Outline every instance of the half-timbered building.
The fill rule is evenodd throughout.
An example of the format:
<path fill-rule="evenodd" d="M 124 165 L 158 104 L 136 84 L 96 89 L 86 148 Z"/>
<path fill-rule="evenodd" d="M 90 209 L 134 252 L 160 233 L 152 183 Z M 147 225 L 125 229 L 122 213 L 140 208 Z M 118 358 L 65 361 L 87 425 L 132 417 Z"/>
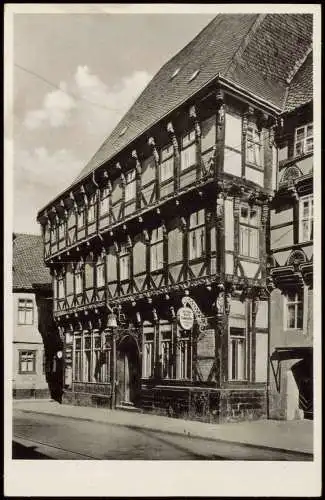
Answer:
<path fill-rule="evenodd" d="M 272 417 L 291 419 L 300 418 L 312 418 L 313 414 L 313 162 L 313 75 L 312 52 L 310 48 L 297 64 L 289 78 L 289 87 L 285 110 L 281 118 L 282 122 L 276 138 L 279 155 L 277 189 L 271 205 L 270 234 L 270 287 L 274 289 L 271 294 L 270 325 L 270 356 L 271 370 L 270 413 Z"/>
<path fill-rule="evenodd" d="M 72 185 L 40 211 L 38 217 L 44 236 L 44 258 L 53 275 L 54 316 L 65 344 L 65 400 L 88 405 L 131 406 L 171 415 L 216 420 L 262 417 L 266 415 L 268 359 L 268 332 L 267 249 L 269 229 L 269 203 L 276 188 L 277 154 L 275 140 L 288 89 L 287 76 L 310 46 L 312 19 L 309 15 L 219 15 L 190 43 L 162 67 Z"/>

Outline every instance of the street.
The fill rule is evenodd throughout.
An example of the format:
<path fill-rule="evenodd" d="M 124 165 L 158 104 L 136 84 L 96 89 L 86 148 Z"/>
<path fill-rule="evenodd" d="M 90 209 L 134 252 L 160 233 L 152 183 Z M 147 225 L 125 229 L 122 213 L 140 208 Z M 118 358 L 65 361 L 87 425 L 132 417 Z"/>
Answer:
<path fill-rule="evenodd" d="M 73 418 L 27 412 L 15 408 L 13 415 L 13 459 L 103 460 L 229 460 L 309 461 L 313 458 L 300 452 L 274 450 L 261 447 L 179 435 L 172 435 L 165 432 L 153 431 L 143 428 L 135 428 L 131 425 L 122 425 L 73 419 Z"/>

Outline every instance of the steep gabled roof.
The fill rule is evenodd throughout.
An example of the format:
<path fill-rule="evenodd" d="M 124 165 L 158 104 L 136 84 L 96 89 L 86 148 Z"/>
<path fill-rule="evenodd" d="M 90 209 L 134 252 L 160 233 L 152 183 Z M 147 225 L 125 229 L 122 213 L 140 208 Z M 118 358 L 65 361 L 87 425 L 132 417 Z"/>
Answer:
<path fill-rule="evenodd" d="M 170 112 L 184 102 L 219 75 L 234 84 L 240 85 L 243 89 L 268 102 L 280 112 L 284 109 L 288 86 L 287 79 L 294 69 L 296 61 L 302 58 L 312 41 L 312 14 L 269 14 L 265 15 L 239 14 L 220 14 L 215 17 L 192 41 L 161 68 L 103 144 L 80 173 L 73 185 L 98 167 L 111 159 L 135 139 Z"/>
<path fill-rule="evenodd" d="M 51 285 L 51 276 L 48 268 L 44 266 L 43 253 L 43 242 L 41 236 L 28 234 L 14 234 L 13 243 L 13 289 L 33 290 L 33 285 Z"/>
<path fill-rule="evenodd" d="M 292 111 L 296 108 L 305 104 L 313 100 L 313 56 L 312 52 L 310 52 L 304 62 L 300 67 L 294 76 L 290 84 L 285 104 L 285 111 L 288 112 Z"/>

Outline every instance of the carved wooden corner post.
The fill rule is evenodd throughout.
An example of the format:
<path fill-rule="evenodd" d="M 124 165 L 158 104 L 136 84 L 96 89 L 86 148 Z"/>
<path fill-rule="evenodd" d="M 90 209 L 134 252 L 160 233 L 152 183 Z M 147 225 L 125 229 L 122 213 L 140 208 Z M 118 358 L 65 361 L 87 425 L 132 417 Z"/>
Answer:
<path fill-rule="evenodd" d="M 223 171 L 224 157 L 225 130 L 225 113 L 224 94 L 223 90 L 219 87 L 217 87 L 216 94 L 216 110 L 217 114 L 216 139 L 216 153 L 215 172 L 215 176 L 217 176 Z"/>
<path fill-rule="evenodd" d="M 200 124 L 198 119 L 196 107 L 194 105 L 190 107 L 189 113 L 189 117 L 194 127 L 195 135 L 196 152 L 197 178 L 198 179 L 202 176 L 203 172 L 203 167 L 201 159 L 201 129 Z"/>
<path fill-rule="evenodd" d="M 131 154 L 133 159 L 135 160 L 136 178 L 136 209 L 140 209 L 141 207 L 141 176 L 142 170 L 138 155 L 136 150 L 133 150 Z"/>
<path fill-rule="evenodd" d="M 222 280 L 224 276 L 225 262 L 224 244 L 225 240 L 224 229 L 225 231 L 224 216 L 224 192 L 218 192 L 216 202 L 216 260 L 217 258 L 216 266 L 216 270 Z"/>
<path fill-rule="evenodd" d="M 227 350 L 228 337 L 227 333 L 228 325 L 228 318 L 230 306 L 230 300 L 229 293 L 225 291 L 225 287 L 222 283 L 217 286 L 217 297 L 215 303 L 216 312 L 215 323 L 215 329 L 216 333 L 215 340 L 215 351 L 216 359 L 215 357 L 216 369 L 216 381 L 217 387 L 221 387 L 222 383 L 227 379 Z"/>
<path fill-rule="evenodd" d="M 259 298 L 255 291 L 253 294 L 251 303 L 252 307 L 252 323 L 251 327 L 252 341 L 252 371 L 251 375 L 252 377 L 252 381 L 255 382 L 256 378 L 256 318 L 258 310 L 259 302 Z"/>
<path fill-rule="evenodd" d="M 152 136 L 148 139 L 148 143 L 151 148 L 155 163 L 155 174 L 156 172 L 155 179 L 156 199 L 158 200 L 160 197 L 160 188 L 159 173 L 160 159 L 158 151 L 156 147 L 155 140 Z"/>
<path fill-rule="evenodd" d="M 174 189 L 176 192 L 179 188 L 180 176 L 180 156 L 179 145 L 177 139 L 172 122 L 167 123 L 167 131 L 169 134 L 171 138 L 173 146 L 174 154 L 174 172 L 175 176 L 174 181 Z"/>

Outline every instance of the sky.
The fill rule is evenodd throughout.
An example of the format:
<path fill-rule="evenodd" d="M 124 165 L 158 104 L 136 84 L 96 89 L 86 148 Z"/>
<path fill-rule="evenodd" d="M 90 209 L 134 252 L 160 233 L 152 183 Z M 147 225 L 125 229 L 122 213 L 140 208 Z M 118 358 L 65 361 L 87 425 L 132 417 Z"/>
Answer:
<path fill-rule="evenodd" d="M 13 31 L 13 126 L 14 200 L 13 231 L 40 234 L 40 228 L 36 220 L 37 212 L 70 184 L 86 164 L 160 67 L 197 35 L 213 19 L 214 14 L 41 14 L 14 14 Z"/>

